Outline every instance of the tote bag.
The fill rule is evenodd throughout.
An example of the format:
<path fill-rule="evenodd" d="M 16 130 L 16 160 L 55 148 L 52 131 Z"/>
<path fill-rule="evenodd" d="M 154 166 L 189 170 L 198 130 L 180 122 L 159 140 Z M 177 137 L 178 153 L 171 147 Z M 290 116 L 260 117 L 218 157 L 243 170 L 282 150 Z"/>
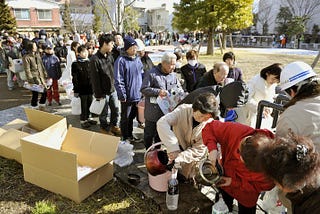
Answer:
<path fill-rule="evenodd" d="M 105 105 L 106 99 L 104 98 L 99 100 L 93 99 L 93 100 L 91 104 L 89 109 L 90 111 L 90 112 L 95 114 L 100 115 Z"/>

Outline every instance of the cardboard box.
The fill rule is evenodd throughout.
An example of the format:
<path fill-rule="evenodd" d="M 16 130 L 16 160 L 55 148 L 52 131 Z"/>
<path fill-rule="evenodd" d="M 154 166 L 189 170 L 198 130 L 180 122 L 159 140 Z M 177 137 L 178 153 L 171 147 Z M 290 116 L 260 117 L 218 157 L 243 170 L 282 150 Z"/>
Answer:
<path fill-rule="evenodd" d="M 25 121 L 20 119 L 16 119 L 12 121 L 1 127 L 0 132 L 0 156 L 10 159 L 14 159 L 20 163 L 22 163 L 21 155 L 21 151 L 20 138 L 27 136 L 36 132 L 41 131 L 49 127 L 59 121 L 65 118 L 58 115 L 54 115 L 49 113 L 28 108 L 24 108 L 28 121 Z"/>
<path fill-rule="evenodd" d="M 115 158 L 118 145 L 120 139 L 116 137 L 76 128 L 71 127 L 67 130 L 66 120 L 62 120 L 43 131 L 23 138 L 21 139 L 22 151 L 22 161 L 25 181 L 32 183 L 43 188 L 71 199 L 79 204 L 82 201 L 106 183 L 113 178 L 113 164 L 112 160 Z"/>

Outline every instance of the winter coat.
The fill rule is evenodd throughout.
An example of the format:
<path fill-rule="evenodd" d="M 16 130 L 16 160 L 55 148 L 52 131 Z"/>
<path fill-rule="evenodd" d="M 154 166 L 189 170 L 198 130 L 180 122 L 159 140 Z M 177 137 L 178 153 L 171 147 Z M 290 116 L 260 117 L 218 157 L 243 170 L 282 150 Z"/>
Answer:
<path fill-rule="evenodd" d="M 124 53 L 119 56 L 114 64 L 114 72 L 115 86 L 119 100 L 129 102 L 136 102 L 140 101 L 141 97 L 140 90 L 142 82 L 142 77 L 143 65 L 139 57 L 131 57 Z"/>
<path fill-rule="evenodd" d="M 157 98 L 161 89 L 169 91 L 177 86 L 177 87 L 181 87 L 180 83 L 176 76 L 177 75 L 173 72 L 172 72 L 168 74 L 164 74 L 161 70 L 161 64 L 159 64 L 159 65 L 153 68 L 145 75 L 141 88 L 141 92 L 145 97 L 145 108 L 144 113 L 145 119 L 153 122 L 157 122 L 161 116 L 162 117 L 164 115 L 157 102 L 155 101 Z"/>
<path fill-rule="evenodd" d="M 42 58 L 42 60 L 48 75 L 48 78 L 51 78 L 56 80 L 60 79 L 61 75 L 62 75 L 59 58 L 57 56 L 53 55 L 45 54 Z"/>
<path fill-rule="evenodd" d="M 173 111 L 160 118 L 157 124 L 157 130 L 160 138 L 162 142 L 166 146 L 168 154 L 169 153 L 174 151 L 178 151 L 182 150 L 174 161 L 181 164 L 182 168 L 182 174 L 187 178 L 192 178 L 195 174 L 195 167 L 198 162 L 204 158 L 207 151 L 207 149 L 203 143 L 202 139 L 201 132 L 207 123 L 213 121 L 210 119 L 197 125 L 197 126 L 193 128 L 193 110 L 191 104 L 183 104 L 178 107 Z"/>
<path fill-rule="evenodd" d="M 186 91 L 190 93 L 192 91 L 196 88 L 196 85 L 199 81 L 202 76 L 206 73 L 206 69 L 204 65 L 200 63 L 199 63 L 195 65 L 197 66 L 192 66 L 189 64 L 187 64 L 181 67 L 181 78 L 185 80 L 184 83 L 183 87 L 185 90 Z"/>
<path fill-rule="evenodd" d="M 222 122 L 214 120 L 210 123 L 208 123 L 202 131 L 202 138 L 204 143 L 210 152 L 217 149 L 217 144 L 219 143 L 221 147 L 221 152 L 222 156 L 221 163 L 224 170 L 224 176 L 232 178 L 230 186 L 220 187 L 226 192 L 244 206 L 249 207 L 255 206 L 259 196 L 260 192 L 270 190 L 274 187 L 274 183 L 262 174 L 253 172 L 246 168 L 245 165 L 241 159 L 239 150 L 241 141 L 243 138 L 253 134 L 258 131 L 268 136 L 273 138 L 273 135 L 271 131 L 260 129 L 261 130 L 256 130 L 250 127 L 239 123 L 229 122 Z"/>
<path fill-rule="evenodd" d="M 246 105 L 240 108 L 236 109 L 237 115 L 238 113 L 238 119 L 235 121 L 237 122 L 254 127 L 255 127 L 256 123 L 256 119 L 258 104 L 261 100 L 265 100 L 271 102 L 275 101 L 274 100 L 275 95 L 276 97 L 275 90 L 277 84 L 268 85 L 265 79 L 263 79 L 260 75 L 260 74 L 255 75 L 250 81 L 248 81 L 247 85 L 249 89 L 249 96 L 248 101 Z M 265 121 L 266 125 L 262 128 L 271 128 L 271 126 L 269 127 Z M 269 116 L 268 120 L 272 120 L 271 116 Z M 272 121 L 269 121 L 270 125 Z"/>
<path fill-rule="evenodd" d="M 211 70 L 207 72 L 201 77 L 199 81 L 195 87 L 198 88 L 209 86 L 218 85 L 218 84 L 214 77 L 213 73 L 213 69 L 211 69 Z"/>
<path fill-rule="evenodd" d="M 236 67 L 232 67 L 234 68 L 230 68 L 229 71 L 227 78 L 231 78 L 235 80 L 233 81 L 242 81 L 243 83 L 243 73 L 241 69 Z"/>
<path fill-rule="evenodd" d="M 320 212 L 320 187 L 319 187 L 315 189 L 311 188 L 303 188 L 303 194 L 299 191 L 294 193 L 289 193 L 285 196 L 291 201 L 292 205 L 292 210 L 293 214 L 300 214 L 304 213 L 309 214 L 319 214 Z"/>
<path fill-rule="evenodd" d="M 276 135 L 281 137 L 285 137 L 288 133 L 289 128 L 296 134 L 306 136 L 310 138 L 314 143 L 318 152 L 320 152 L 320 95 L 312 98 L 308 98 L 298 101 L 293 105 L 288 107 L 280 116 L 276 129 Z"/>
<path fill-rule="evenodd" d="M 93 91 L 95 97 L 98 98 L 102 98 L 107 96 L 105 95 L 109 95 L 115 91 L 114 82 L 114 74 L 113 61 L 113 57 L 109 54 L 105 56 L 99 51 L 96 54 L 91 57 L 90 64 L 90 72 Z"/>
<path fill-rule="evenodd" d="M 73 62 L 72 67 L 72 77 L 73 89 L 74 93 L 78 93 L 80 95 L 91 95 L 93 94 L 91 81 L 90 76 L 90 64 L 89 60 L 78 59 L 76 62 Z"/>
<path fill-rule="evenodd" d="M 27 53 L 29 54 L 24 55 L 23 59 L 23 63 L 25 74 L 26 74 L 27 82 L 31 84 L 36 84 L 46 86 L 47 73 L 43 64 L 40 56 L 39 53 L 34 53 L 36 54 L 31 53 Z"/>

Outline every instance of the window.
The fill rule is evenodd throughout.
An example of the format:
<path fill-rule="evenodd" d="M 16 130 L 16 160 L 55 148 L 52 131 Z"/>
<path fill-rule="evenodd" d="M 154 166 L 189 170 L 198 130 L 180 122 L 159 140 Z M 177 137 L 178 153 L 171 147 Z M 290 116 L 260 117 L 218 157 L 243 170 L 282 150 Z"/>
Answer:
<path fill-rule="evenodd" d="M 52 20 L 52 11 L 50 10 L 42 10 L 40 9 L 36 12 L 38 12 L 38 19 L 41 20 Z"/>
<path fill-rule="evenodd" d="M 14 13 L 17 20 L 30 20 L 30 13 L 29 9 L 14 9 Z"/>

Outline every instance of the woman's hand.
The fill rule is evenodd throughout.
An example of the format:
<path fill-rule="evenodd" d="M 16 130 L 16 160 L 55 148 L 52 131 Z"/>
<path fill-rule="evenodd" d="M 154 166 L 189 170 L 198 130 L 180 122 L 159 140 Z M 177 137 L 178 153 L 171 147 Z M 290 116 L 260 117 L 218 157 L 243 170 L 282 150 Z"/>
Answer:
<path fill-rule="evenodd" d="M 229 177 L 222 176 L 221 178 L 216 184 L 217 187 L 230 186 L 232 181 L 232 179 L 233 178 Z"/>
<path fill-rule="evenodd" d="M 180 152 L 181 151 L 174 151 L 167 154 L 168 156 L 170 164 L 173 160 L 175 160 L 176 159 Z"/>
<path fill-rule="evenodd" d="M 217 150 L 213 150 L 209 153 L 208 158 L 211 162 L 211 164 L 212 162 L 215 166 L 216 162 L 218 155 L 218 151 Z"/>

